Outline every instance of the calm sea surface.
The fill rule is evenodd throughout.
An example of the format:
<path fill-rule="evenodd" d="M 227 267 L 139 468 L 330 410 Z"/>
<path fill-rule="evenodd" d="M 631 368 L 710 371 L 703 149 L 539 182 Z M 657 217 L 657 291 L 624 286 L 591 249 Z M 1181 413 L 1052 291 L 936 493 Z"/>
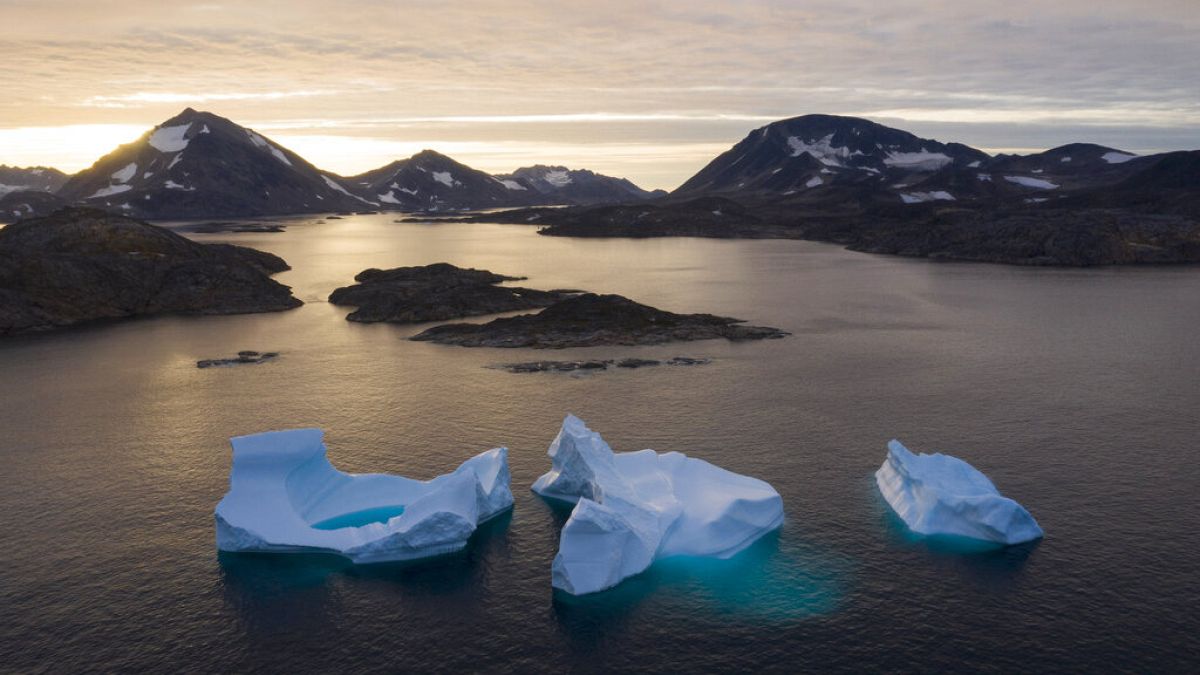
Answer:
<path fill-rule="evenodd" d="M 136 320 L 0 342 L 0 671 L 150 671 L 374 672 L 455 670 L 854 671 L 1195 671 L 1200 664 L 1200 268 L 1058 270 L 928 262 L 851 253 L 829 245 L 794 241 L 586 240 L 541 237 L 522 226 L 397 224 L 381 215 L 291 224 L 284 234 L 193 235 L 200 241 L 230 241 L 277 252 L 295 268 L 277 277 L 308 304 L 282 314 Z M 516 509 L 483 529 L 464 553 L 421 563 L 355 567 L 325 556 L 217 555 L 211 513 L 227 486 L 230 436 L 303 425 L 323 427 L 332 461 L 342 470 L 431 478 L 490 446 L 509 446 Z M 668 561 L 604 594 L 572 599 L 551 592 L 550 568 L 564 514 L 527 490 L 549 464 L 545 451 L 566 412 L 578 414 L 618 450 L 677 450 L 771 482 L 783 496 L 787 521 L 780 531 L 729 562 Z M 442 262 L 528 276 L 528 286 L 619 293 L 663 309 L 731 315 L 794 332 L 785 340 L 561 351 L 466 349 L 404 340 L 423 327 L 351 324 L 324 298 L 362 269 Z M 1034 514 L 1048 535 L 1035 546 L 995 551 L 955 551 L 908 536 L 877 495 L 872 476 L 893 436 L 917 451 L 947 451 L 973 463 Z M 492 363 L 550 358 L 675 357 L 713 357 L 712 365 L 569 374 L 513 374 L 484 367 Z M 199 370 L 194 363 L 247 349 L 283 352 L 267 364 Z"/>

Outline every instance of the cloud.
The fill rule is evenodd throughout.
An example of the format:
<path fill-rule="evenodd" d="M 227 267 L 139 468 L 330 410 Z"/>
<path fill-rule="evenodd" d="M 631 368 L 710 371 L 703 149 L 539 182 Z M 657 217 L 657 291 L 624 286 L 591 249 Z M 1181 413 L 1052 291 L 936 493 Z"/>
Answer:
<path fill-rule="evenodd" d="M 371 137 L 400 142 L 437 138 L 447 127 L 499 142 L 597 143 L 626 141 L 609 135 L 632 124 L 689 143 L 732 143 L 762 121 L 813 112 L 867 115 L 921 128 L 940 138 L 980 144 L 1005 126 L 1012 146 L 1033 147 L 1090 129 L 1118 130 L 1171 147 L 1194 147 L 1200 122 L 1199 17 L 1194 0 L 1141 0 L 1137 3 L 1013 0 L 894 0 L 781 0 L 575 3 L 395 0 L 187 3 L 61 0 L 53 3 L 0 2 L 0 19 L 8 30 L 1 44 L 0 120 L 11 127 L 103 123 L 153 125 L 187 105 L 202 104 L 237 121 L 265 125 L 325 119 L 324 130 L 357 137 L 372 123 Z M 546 137 L 531 140 L 527 128 L 541 128 Z"/>

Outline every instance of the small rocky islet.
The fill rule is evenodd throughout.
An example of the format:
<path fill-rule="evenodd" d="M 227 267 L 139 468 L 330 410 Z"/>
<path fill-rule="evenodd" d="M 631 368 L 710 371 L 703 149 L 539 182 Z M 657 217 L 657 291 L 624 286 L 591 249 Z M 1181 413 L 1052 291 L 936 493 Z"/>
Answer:
<path fill-rule="evenodd" d="M 712 362 L 712 359 L 704 357 L 687 357 L 677 356 L 665 360 L 636 358 L 579 360 L 548 360 L 514 363 L 506 363 L 487 366 L 490 368 L 515 373 L 564 372 L 591 372 L 606 371 L 611 367 L 626 369 L 636 369 L 663 365 L 678 366 L 704 365 Z"/>
<path fill-rule="evenodd" d="M 273 274 L 291 269 L 284 260 L 273 254 L 230 244 L 201 244 L 152 224 L 90 208 L 72 207 L 44 217 L 22 220 L 0 229 L 0 335 L 44 331 L 98 320 L 169 314 L 233 314 L 283 311 L 302 305 L 289 288 L 270 278 Z"/>
<path fill-rule="evenodd" d="M 238 352 L 237 356 L 230 358 L 203 359 L 196 362 L 196 367 L 202 369 L 214 367 L 220 367 L 250 364 L 259 364 L 279 358 L 280 352 L 261 352 L 250 350 L 244 350 Z"/>
<path fill-rule="evenodd" d="M 411 337 L 414 341 L 429 341 L 441 344 L 476 347 L 555 349 L 572 347 L 648 345 L 721 338 L 737 341 L 781 338 L 790 334 L 774 327 L 744 325 L 742 320 L 708 314 L 677 314 L 641 304 L 619 295 L 586 293 L 565 298 L 538 313 L 497 319 L 483 324 L 456 323 L 436 326 Z"/>
<path fill-rule="evenodd" d="M 365 270 L 354 277 L 358 284 L 337 289 L 328 297 L 332 304 L 357 307 L 346 320 L 365 323 L 382 322 L 411 324 L 540 308 L 538 313 L 499 318 L 481 324 L 463 323 L 443 324 L 418 333 L 409 339 L 464 346 L 551 348 L 640 345 L 722 338 L 734 341 L 780 338 L 790 334 L 774 327 L 744 325 L 743 320 L 709 314 L 681 314 L 665 311 L 613 294 L 602 295 L 575 289 L 538 290 L 498 284 L 526 279 L 442 262 L 423 266 Z M 533 370 L 572 370 L 603 367 L 614 361 L 590 360 L 501 365 L 516 372 L 527 372 L 526 365 Z M 618 367 L 657 365 L 657 361 L 626 359 Z"/>
<path fill-rule="evenodd" d="M 569 296 L 572 292 L 558 290 L 546 291 L 498 285 L 503 282 L 524 280 L 524 277 L 507 276 L 483 270 L 461 268 L 448 263 L 436 263 L 423 266 L 402 267 L 384 270 L 374 268 L 365 270 L 354 277 L 357 284 L 336 289 L 328 298 L 333 305 L 358 307 L 345 318 L 357 322 L 420 323 L 547 307 Z"/>

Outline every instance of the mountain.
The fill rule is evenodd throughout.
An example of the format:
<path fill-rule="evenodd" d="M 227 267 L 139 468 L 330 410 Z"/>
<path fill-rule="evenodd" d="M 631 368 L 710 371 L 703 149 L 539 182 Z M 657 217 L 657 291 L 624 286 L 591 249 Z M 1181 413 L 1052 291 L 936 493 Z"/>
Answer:
<path fill-rule="evenodd" d="M 375 206 L 351 194 L 333 174 L 324 173 L 294 153 L 255 132 L 216 115 L 188 109 L 151 130 L 136 141 L 121 146 L 69 180 L 57 193 L 66 201 L 107 208 L 144 218 L 176 219 L 247 216 L 357 210 Z"/>
<path fill-rule="evenodd" d="M 589 170 L 571 170 L 561 166 L 536 165 L 518 169 L 510 174 L 496 175 L 497 179 L 511 189 L 529 191 L 530 203 L 589 205 L 587 204 L 609 204 L 644 200 L 667 195 L 663 190 L 647 191 L 626 179 L 601 175 Z"/>
<path fill-rule="evenodd" d="M 1015 264 L 1076 266 L 1200 262 L 1200 150 L 1142 156 L 1102 145 L 1074 143 L 1031 155 L 990 155 L 961 144 L 939 142 L 857 118 L 809 115 L 783 120 L 755 130 L 665 198 L 646 203 L 558 208 L 528 208 L 471 219 L 541 225 L 540 234 L 579 237 L 633 237 L 698 236 L 722 238 L 790 238 L 834 242 L 855 250 L 908 256 Z"/>
<path fill-rule="evenodd" d="M 446 211 L 520 206 L 530 203 L 524 189 L 508 185 L 487 173 L 471 168 L 433 150 L 424 150 L 409 158 L 396 161 L 383 167 L 345 179 L 347 185 L 364 198 L 386 209 L 413 211 Z"/>
<path fill-rule="evenodd" d="M 407 159 L 399 160 L 378 169 L 345 179 L 346 184 L 364 199 L 376 202 L 383 208 L 396 210 L 438 212 L 556 204 L 591 204 L 629 202 L 665 195 L 663 191 L 647 192 L 626 179 L 609 177 L 587 170 L 571 170 L 564 167 L 539 165 L 520 168 L 510 174 L 492 175 L 465 165 L 432 150 L 425 150 Z"/>
<path fill-rule="evenodd" d="M 824 186 L 866 183 L 882 189 L 950 167 L 975 168 L 990 158 L 986 153 L 958 143 L 945 144 L 859 118 L 825 115 L 806 115 L 772 123 L 755 130 L 729 150 L 716 158 L 672 193 L 673 198 L 722 193 L 789 195 Z"/>
<path fill-rule="evenodd" d="M 38 190 L 19 190 L 11 192 L 0 194 L 0 223 L 11 222 L 25 218 L 44 216 L 54 212 L 68 205 L 66 201 L 52 193 Z"/>
<path fill-rule="evenodd" d="M 56 169 L 45 167 L 12 167 L 5 165 L 0 165 L 0 196 L 17 191 L 24 191 L 55 192 L 69 179 L 68 175 Z"/>

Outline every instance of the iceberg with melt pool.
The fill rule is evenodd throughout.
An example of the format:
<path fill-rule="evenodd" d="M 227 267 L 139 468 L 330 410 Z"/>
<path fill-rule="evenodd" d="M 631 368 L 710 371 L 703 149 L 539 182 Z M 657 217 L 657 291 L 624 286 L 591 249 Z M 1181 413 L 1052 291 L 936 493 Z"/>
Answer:
<path fill-rule="evenodd" d="M 569 414 L 548 451 L 553 467 L 531 486 L 539 495 L 576 504 L 560 535 L 560 547 L 552 566 L 552 586 L 575 595 L 599 592 L 645 570 L 654 560 L 675 556 L 731 557 L 783 524 L 782 497 L 766 482 L 722 469 L 705 461 L 676 452 L 658 453 L 652 450 L 616 453 L 579 419 Z"/>
<path fill-rule="evenodd" d="M 479 524 L 513 507 L 506 448 L 495 448 L 469 459 L 451 473 L 426 481 L 385 474 L 349 474 L 336 470 L 327 458 L 320 428 L 269 432 L 232 438 L 233 458 L 229 490 L 215 509 L 217 548 L 229 552 L 321 552 L 341 555 L 357 563 L 401 561 L 448 553 L 462 549 Z"/>
<path fill-rule="evenodd" d="M 913 532 L 924 535 L 948 535 L 965 537 L 1007 545 L 1018 544 L 1042 538 L 1043 532 L 1029 512 L 1015 501 L 1003 496 L 985 475 L 963 460 L 942 454 L 914 454 L 895 439 L 888 443 L 888 455 L 875 477 L 880 492 L 891 507 Z"/>

